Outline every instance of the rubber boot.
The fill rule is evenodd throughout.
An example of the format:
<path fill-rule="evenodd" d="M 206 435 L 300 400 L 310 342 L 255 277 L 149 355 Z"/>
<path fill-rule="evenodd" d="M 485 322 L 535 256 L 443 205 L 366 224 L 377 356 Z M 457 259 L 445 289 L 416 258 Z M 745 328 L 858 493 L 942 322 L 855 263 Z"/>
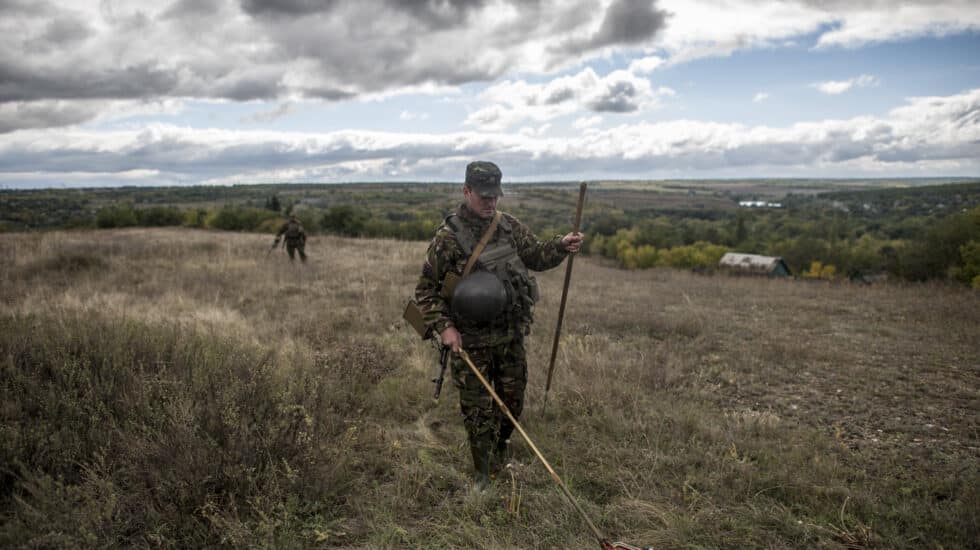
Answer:
<path fill-rule="evenodd" d="M 471 450 L 474 466 L 474 477 L 476 488 L 481 491 L 485 490 L 490 484 L 492 480 L 490 468 L 491 454 L 487 449 L 482 446 L 476 445 L 471 445 Z"/>
<path fill-rule="evenodd" d="M 508 439 L 498 439 L 494 447 L 494 450 L 490 467 L 490 471 L 492 475 L 498 474 L 504 467 L 507 463 L 507 452 L 509 441 Z"/>

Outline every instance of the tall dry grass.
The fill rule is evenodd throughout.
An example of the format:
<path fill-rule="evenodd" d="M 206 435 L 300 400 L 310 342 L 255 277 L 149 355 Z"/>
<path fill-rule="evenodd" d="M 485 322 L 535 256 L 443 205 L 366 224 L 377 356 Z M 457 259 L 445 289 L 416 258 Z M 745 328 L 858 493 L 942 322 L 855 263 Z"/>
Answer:
<path fill-rule="evenodd" d="M 0 383 L 1 401 L 0 545 L 18 547 L 73 546 L 437 548 L 595 548 L 590 534 L 522 442 L 515 443 L 515 458 L 523 465 L 482 494 L 470 491 L 468 455 L 453 388 L 436 405 L 429 399 L 436 352 L 416 338 L 399 318 L 419 271 L 425 243 L 315 237 L 309 244 L 310 264 L 291 266 L 279 250 L 266 257 L 270 237 L 173 229 L 0 235 Z M 980 299 L 975 291 L 931 285 L 870 287 L 701 276 L 671 271 L 622 272 L 580 257 L 575 270 L 547 413 L 540 409 L 563 269 L 539 275 L 543 297 L 529 345 L 530 381 L 525 426 L 602 530 L 615 538 L 662 547 L 965 547 L 978 541 L 978 394 Z"/>

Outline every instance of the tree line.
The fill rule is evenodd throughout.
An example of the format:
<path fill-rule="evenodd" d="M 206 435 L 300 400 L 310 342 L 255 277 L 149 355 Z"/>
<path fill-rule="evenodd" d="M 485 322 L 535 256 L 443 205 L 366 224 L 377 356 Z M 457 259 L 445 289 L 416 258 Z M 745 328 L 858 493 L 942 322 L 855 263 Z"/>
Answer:
<path fill-rule="evenodd" d="M 590 234 L 584 253 L 606 258 L 625 270 L 664 267 L 704 270 L 714 269 L 723 254 L 730 251 L 781 257 L 797 276 L 828 279 L 885 273 L 902 280 L 950 279 L 980 288 L 980 182 L 897 189 L 837 192 L 785 197 L 781 209 L 668 209 L 603 201 L 601 192 L 590 198 L 582 229 Z M 296 214 L 310 234 L 323 233 L 354 237 L 428 240 L 457 201 L 450 197 L 455 188 L 429 186 L 384 188 L 369 186 L 329 192 L 334 204 L 313 198 L 308 188 L 282 197 L 270 188 L 250 189 L 246 201 L 231 202 L 227 190 L 193 192 L 192 204 L 173 204 L 176 191 L 154 189 L 139 200 L 120 200 L 92 209 L 84 194 L 50 191 L 17 195 L 19 202 L 12 201 L 10 193 L 0 193 L 0 231 L 30 226 L 70 228 L 109 228 L 179 226 L 235 231 L 274 232 L 289 212 Z M 562 190 L 529 187 L 509 196 L 505 209 L 525 221 L 543 237 L 567 231 L 570 194 Z M 222 205 L 202 201 L 206 198 L 227 201 Z"/>

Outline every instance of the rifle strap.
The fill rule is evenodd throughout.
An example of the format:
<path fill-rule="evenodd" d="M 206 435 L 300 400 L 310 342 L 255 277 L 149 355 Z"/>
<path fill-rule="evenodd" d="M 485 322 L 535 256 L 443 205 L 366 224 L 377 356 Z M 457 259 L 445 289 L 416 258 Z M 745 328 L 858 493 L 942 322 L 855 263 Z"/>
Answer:
<path fill-rule="evenodd" d="M 495 232 L 502 215 L 500 211 L 496 211 L 493 220 L 472 252 L 469 258 L 462 274 L 462 278 L 465 278 L 471 271 L 475 263 Z"/>

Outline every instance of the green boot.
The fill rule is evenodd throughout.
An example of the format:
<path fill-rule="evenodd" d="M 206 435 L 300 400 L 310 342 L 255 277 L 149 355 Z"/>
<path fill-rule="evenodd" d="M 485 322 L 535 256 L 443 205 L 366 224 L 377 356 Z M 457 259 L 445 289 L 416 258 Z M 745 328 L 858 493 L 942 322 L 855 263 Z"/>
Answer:
<path fill-rule="evenodd" d="M 474 468 L 474 478 L 476 486 L 480 491 L 485 490 L 492 483 L 491 466 L 492 456 L 489 450 L 480 445 L 471 445 L 471 453 L 473 458 Z"/>

